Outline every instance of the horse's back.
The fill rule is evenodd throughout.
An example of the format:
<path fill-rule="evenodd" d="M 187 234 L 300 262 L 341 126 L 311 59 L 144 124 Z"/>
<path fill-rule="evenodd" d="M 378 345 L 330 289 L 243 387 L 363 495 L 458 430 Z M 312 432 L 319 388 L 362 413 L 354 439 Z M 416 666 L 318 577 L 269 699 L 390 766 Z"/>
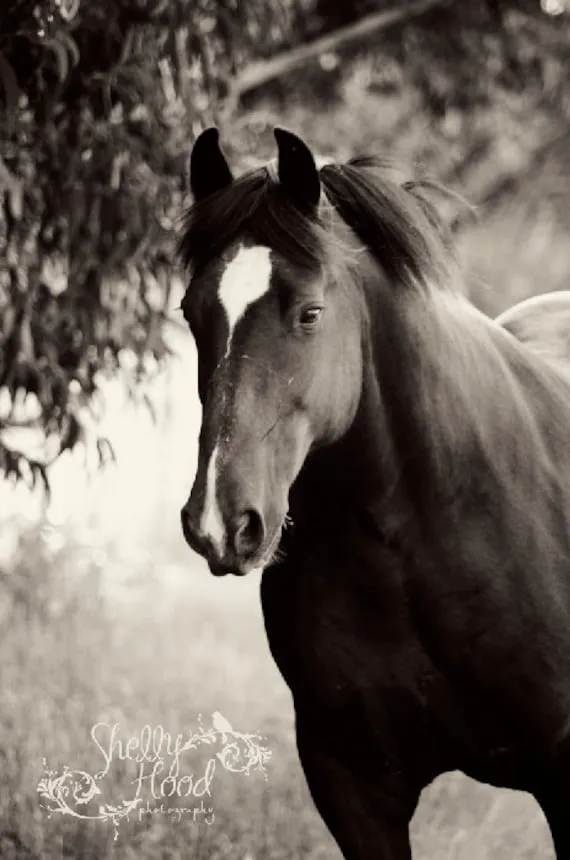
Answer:
<path fill-rule="evenodd" d="M 526 299 L 506 310 L 496 318 L 496 322 L 527 346 L 534 353 L 555 364 L 558 369 L 570 375 L 570 291 L 561 291 L 539 295 Z"/>

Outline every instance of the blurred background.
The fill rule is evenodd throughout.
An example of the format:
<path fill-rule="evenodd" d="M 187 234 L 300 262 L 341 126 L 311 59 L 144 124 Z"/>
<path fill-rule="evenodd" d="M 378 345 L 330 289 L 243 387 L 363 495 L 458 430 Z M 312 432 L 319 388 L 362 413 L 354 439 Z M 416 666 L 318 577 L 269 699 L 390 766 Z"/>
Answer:
<path fill-rule="evenodd" d="M 0 858 L 235 858 L 241 860 L 340 857 L 311 803 L 295 752 L 292 702 L 265 645 L 257 578 L 214 580 L 179 534 L 179 512 L 193 481 L 200 416 L 193 345 L 177 309 L 184 287 L 175 256 L 177 230 L 186 200 L 186 169 L 191 144 L 202 128 L 216 122 L 232 164 L 238 171 L 273 157 L 273 125 L 289 126 L 321 154 L 341 159 L 366 152 L 389 156 L 411 173 L 440 180 L 474 205 L 472 210 L 448 198 L 435 199 L 454 234 L 471 299 L 490 315 L 531 294 L 570 287 L 570 3 L 566 0 L 494 0 L 399 2 L 388 0 L 3 0 L 0 9 L 0 676 Z M 89 734 L 96 722 L 119 723 L 125 739 L 149 724 L 176 734 L 219 711 L 241 732 L 262 732 L 272 753 L 266 776 L 222 773 L 215 781 L 213 825 L 156 815 L 124 821 L 115 841 L 111 824 L 43 810 L 36 786 L 47 768 L 96 770 L 102 765 Z M 552 858 L 547 825 L 532 799 L 522 794 L 483 787 L 456 773 L 441 778 L 425 792 L 413 822 L 415 859 Z M 131 798 L 133 772 L 126 763 L 113 769 L 114 797 Z"/>

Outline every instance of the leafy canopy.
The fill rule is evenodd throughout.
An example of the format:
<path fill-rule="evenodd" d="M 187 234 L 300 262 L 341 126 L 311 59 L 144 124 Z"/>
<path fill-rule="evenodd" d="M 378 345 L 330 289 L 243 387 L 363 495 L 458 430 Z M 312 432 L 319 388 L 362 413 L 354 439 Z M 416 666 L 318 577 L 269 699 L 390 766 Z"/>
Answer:
<path fill-rule="evenodd" d="M 2 0 L 0 7 L 0 411 L 0 470 L 18 479 L 29 475 L 47 480 L 45 462 L 34 462 L 9 446 L 5 431 L 22 422 L 22 403 L 34 401 L 33 423 L 57 441 L 55 457 L 82 438 L 82 410 L 91 405 L 101 375 L 125 370 L 124 353 L 130 352 L 129 372 L 135 383 L 168 355 L 164 332 L 173 290 L 175 224 L 183 206 L 187 155 L 192 138 L 207 123 L 233 120 L 254 89 L 264 89 L 276 99 L 293 90 L 328 98 L 367 41 L 339 48 L 340 63 L 323 57 L 296 72 L 287 61 L 288 50 L 395 4 L 364 0 L 273 0 L 14 0 Z M 431 116 L 443 117 L 450 107 L 467 112 L 501 87 L 505 92 L 525 84 L 542 94 L 547 86 L 552 104 L 568 99 L 563 72 L 568 59 L 568 25 L 553 16 L 563 0 L 549 0 L 549 16 L 537 0 L 475 0 L 471 3 L 444 2 L 407 22 L 405 8 L 399 24 L 375 35 L 373 48 L 385 70 L 382 87 L 417 87 Z M 264 62 L 283 53 L 286 72 L 266 75 Z M 232 122 L 225 138 L 239 150 L 240 138 Z M 243 77 L 254 61 L 257 76 Z"/>

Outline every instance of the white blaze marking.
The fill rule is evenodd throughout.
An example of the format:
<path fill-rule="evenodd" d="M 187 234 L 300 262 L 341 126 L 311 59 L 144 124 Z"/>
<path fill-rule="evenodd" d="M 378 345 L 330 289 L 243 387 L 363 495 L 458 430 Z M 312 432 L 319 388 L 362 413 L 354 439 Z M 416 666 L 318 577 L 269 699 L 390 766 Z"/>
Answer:
<path fill-rule="evenodd" d="M 228 321 L 229 330 L 226 351 L 226 358 L 229 353 L 233 334 L 236 325 L 246 312 L 248 307 L 268 292 L 271 282 L 272 267 L 269 248 L 263 246 L 241 247 L 226 267 L 222 275 L 218 291 L 218 296 L 223 307 Z"/>
<path fill-rule="evenodd" d="M 229 329 L 225 354 L 226 359 L 230 351 L 233 334 L 237 323 L 242 319 L 250 305 L 267 293 L 270 287 L 272 268 L 269 248 L 262 246 L 245 247 L 241 246 L 222 274 L 218 290 L 218 296 L 226 315 Z M 219 445 L 218 440 L 213 449 L 207 469 L 204 505 L 200 525 L 202 533 L 208 536 L 222 555 L 225 550 L 226 532 L 217 497 L 217 489 Z"/>
<path fill-rule="evenodd" d="M 217 499 L 216 487 L 217 471 L 218 445 L 216 444 L 211 455 L 207 470 L 206 481 L 206 490 L 203 510 L 200 524 L 201 532 L 209 537 L 214 543 L 219 552 L 223 553 L 225 545 L 225 529 L 221 513 Z"/>

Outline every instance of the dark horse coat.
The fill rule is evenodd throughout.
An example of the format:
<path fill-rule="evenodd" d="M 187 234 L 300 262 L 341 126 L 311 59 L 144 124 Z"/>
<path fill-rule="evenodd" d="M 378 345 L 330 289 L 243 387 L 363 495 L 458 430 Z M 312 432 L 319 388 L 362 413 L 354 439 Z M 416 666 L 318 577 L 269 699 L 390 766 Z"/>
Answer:
<path fill-rule="evenodd" d="M 243 573 L 263 565 L 262 602 L 270 649 L 293 695 L 299 756 L 316 804 L 347 860 L 402 860 L 411 856 L 408 827 L 422 789 L 444 771 L 459 769 L 482 781 L 532 792 L 548 817 L 558 858 L 570 858 L 570 389 L 561 337 L 543 350 L 553 326 L 533 327 L 541 308 L 510 313 L 501 325 L 481 315 L 461 294 L 461 276 L 420 183 L 397 184 L 378 160 L 366 159 L 318 168 L 307 146 L 293 134 L 277 129 L 278 161 L 234 180 L 218 144 L 217 132 L 211 128 L 197 140 L 191 156 L 191 185 L 196 201 L 186 220 L 180 251 L 192 277 L 182 307 L 197 342 L 203 416 L 197 476 L 181 519 L 187 541 L 206 557 L 213 573 Z"/>

